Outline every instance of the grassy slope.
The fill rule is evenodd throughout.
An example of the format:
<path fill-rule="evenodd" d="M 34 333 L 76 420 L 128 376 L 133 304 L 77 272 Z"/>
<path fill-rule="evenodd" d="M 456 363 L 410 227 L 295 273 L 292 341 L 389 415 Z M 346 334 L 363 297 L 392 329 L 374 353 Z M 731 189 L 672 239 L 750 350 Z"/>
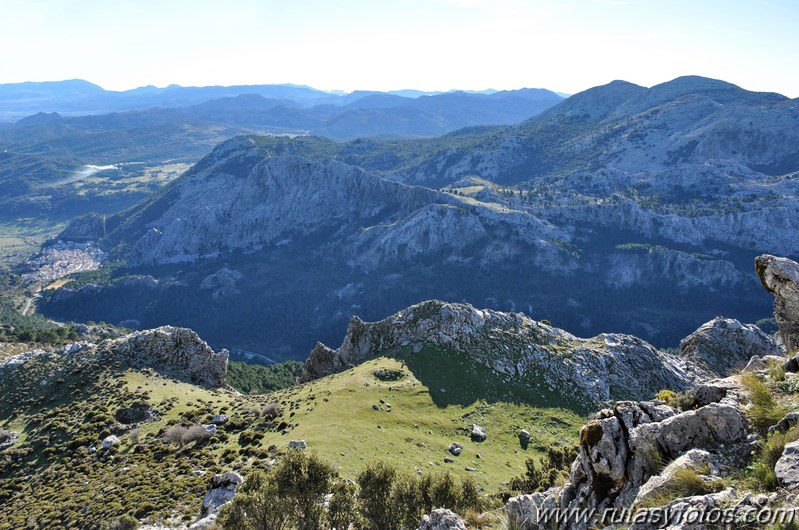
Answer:
<path fill-rule="evenodd" d="M 230 469 L 246 471 L 263 466 L 293 439 L 303 439 L 324 458 L 334 463 L 345 477 L 354 477 L 367 461 L 380 459 L 409 471 L 450 469 L 455 476 L 471 475 L 489 492 L 498 492 L 503 482 L 523 473 L 524 460 L 550 445 L 575 443 L 582 416 L 562 409 L 534 407 L 520 403 L 524 389 L 507 388 L 506 399 L 495 393 L 486 400 L 480 399 L 485 390 L 474 382 L 486 380 L 484 368 L 449 362 L 436 373 L 429 362 L 450 352 L 428 350 L 414 356 L 401 352 L 371 360 L 350 370 L 310 383 L 267 395 L 242 396 L 216 390 L 208 390 L 167 379 L 146 370 L 141 372 L 95 363 L 84 364 L 37 361 L 17 373 L 0 376 L 0 427 L 23 432 L 21 442 L 0 454 L 0 502 L 12 508 L 0 511 L 0 529 L 16 528 L 22 522 L 21 515 L 37 520 L 41 527 L 94 528 L 94 524 L 130 512 L 141 518 L 164 519 L 174 512 L 186 520 L 196 516 L 211 474 Z M 116 409 L 144 399 L 164 415 L 138 429 L 138 446 L 129 434 L 119 434 L 122 443 L 108 454 L 88 452 L 86 446 L 99 441 L 110 431 Z M 197 447 L 192 443 L 180 448 L 166 444 L 158 434 L 170 423 L 207 423 L 213 414 L 226 412 L 231 419 L 206 446 Z M 275 400 L 280 402 L 284 413 L 273 421 L 257 418 L 252 409 Z M 404 377 L 397 381 L 380 381 L 372 373 L 379 368 L 404 371 Z M 469 441 L 468 430 L 473 422 L 485 428 L 489 439 L 479 444 Z M 450 443 L 457 441 L 465 448 L 454 464 L 443 463 Z M 527 428 L 534 436 L 527 451 L 520 449 L 517 435 L 520 428 Z M 391 412 L 372 409 L 382 398 L 391 405 Z M 466 466 L 477 468 L 478 472 L 465 472 Z M 21 477 L 32 472 L 30 481 Z"/>

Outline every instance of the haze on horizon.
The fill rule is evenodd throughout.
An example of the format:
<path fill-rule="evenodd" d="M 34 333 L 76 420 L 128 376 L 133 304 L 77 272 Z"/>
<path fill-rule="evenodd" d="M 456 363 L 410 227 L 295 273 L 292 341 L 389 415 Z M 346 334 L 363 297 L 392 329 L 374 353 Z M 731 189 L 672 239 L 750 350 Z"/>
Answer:
<path fill-rule="evenodd" d="M 173 83 L 188 86 L 286 83 L 303 84 L 326 90 L 389 90 L 409 88 L 424 90 L 545 88 L 571 94 L 619 78 L 648 87 L 686 74 L 720 78 L 751 90 L 779 92 L 792 98 L 799 97 L 799 34 L 794 30 L 799 19 L 799 3 L 792 0 L 770 0 L 754 3 L 738 0 L 646 0 L 574 0 L 566 3 L 553 0 L 373 0 L 369 2 L 308 0 L 281 2 L 270 0 L 230 0 L 224 4 L 210 0 L 121 0 L 113 2 L 94 0 L 4 1 L 4 15 L 0 21 L 0 46 L 11 52 L 0 56 L 0 83 L 81 78 L 115 91 L 147 85 L 165 86 Z"/>

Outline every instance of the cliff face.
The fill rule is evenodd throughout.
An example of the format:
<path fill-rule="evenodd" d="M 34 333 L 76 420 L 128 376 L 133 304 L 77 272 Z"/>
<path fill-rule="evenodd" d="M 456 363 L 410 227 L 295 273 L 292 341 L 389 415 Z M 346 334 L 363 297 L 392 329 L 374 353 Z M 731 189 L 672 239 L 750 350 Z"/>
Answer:
<path fill-rule="evenodd" d="M 480 310 L 466 304 L 451 304 L 438 301 L 428 301 L 405 309 L 379 322 L 367 323 L 356 317 L 351 320 L 343 344 L 335 351 L 319 343 L 310 354 L 304 379 L 309 380 L 345 369 L 372 356 L 385 353 L 397 348 L 420 348 L 424 343 L 452 350 L 484 365 L 505 376 L 523 381 L 528 379 L 542 382 L 569 402 L 590 406 L 612 399 L 641 398 L 664 388 L 678 390 L 687 389 L 696 378 L 695 369 L 680 358 L 663 353 L 636 337 L 617 334 L 605 334 L 589 339 L 581 339 L 562 330 L 531 319 L 522 314 Z"/>

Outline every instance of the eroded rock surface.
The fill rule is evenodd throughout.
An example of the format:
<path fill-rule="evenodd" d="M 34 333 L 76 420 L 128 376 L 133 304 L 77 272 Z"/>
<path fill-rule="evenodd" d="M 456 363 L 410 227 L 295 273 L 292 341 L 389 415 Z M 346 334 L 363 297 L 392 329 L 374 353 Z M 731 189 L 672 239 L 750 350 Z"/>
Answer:
<path fill-rule="evenodd" d="M 780 335 L 789 354 L 799 353 L 799 263 L 783 257 L 778 257 L 766 254 L 756 258 L 755 262 L 756 270 L 765 289 L 775 295 L 774 312 L 774 317 L 779 327 Z"/>
<path fill-rule="evenodd" d="M 191 329 L 165 326 L 159 328 L 134 333 L 107 343 L 101 343 L 100 347 L 104 347 L 111 353 L 134 367 L 148 367 L 170 376 L 208 387 L 218 387 L 226 385 L 226 374 L 229 355 L 226 349 L 216 353 Z"/>
<path fill-rule="evenodd" d="M 743 324 L 734 319 L 717 317 L 703 325 L 693 333 L 681 341 L 680 345 L 681 355 L 686 359 L 700 366 L 709 374 L 717 376 L 727 376 L 735 369 L 746 366 L 752 356 L 779 356 L 784 353 L 772 336 L 765 333 L 752 324 Z"/>
<path fill-rule="evenodd" d="M 355 316 L 351 319 L 344 342 L 336 351 L 320 343 L 311 351 L 303 380 L 307 380 L 343 370 L 372 356 L 399 347 L 408 347 L 418 351 L 423 343 L 447 348 L 468 356 L 504 376 L 534 381 L 554 392 L 563 394 L 568 401 L 592 406 L 610 399 L 645 399 L 661 389 L 685 390 L 696 381 L 695 371 L 682 359 L 662 352 L 637 337 L 618 334 L 604 334 L 588 339 L 579 338 L 565 331 L 534 320 L 520 313 L 507 313 L 490 310 L 481 310 L 467 304 L 449 303 L 433 300 L 411 306 L 379 322 L 368 323 Z"/>

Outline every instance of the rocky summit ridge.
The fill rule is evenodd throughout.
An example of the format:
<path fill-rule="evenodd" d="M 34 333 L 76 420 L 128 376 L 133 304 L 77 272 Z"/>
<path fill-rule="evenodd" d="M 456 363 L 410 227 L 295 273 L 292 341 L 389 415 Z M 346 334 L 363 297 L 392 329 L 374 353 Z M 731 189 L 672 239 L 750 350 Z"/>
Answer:
<path fill-rule="evenodd" d="M 343 370 L 370 357 L 401 348 L 417 351 L 427 344 L 447 349 L 488 367 L 508 378 L 542 386 L 560 395 L 564 401 L 581 404 L 590 407 L 612 399 L 633 399 L 648 396 L 659 389 L 685 390 L 701 375 L 696 368 L 679 357 L 662 352 L 637 337 L 619 334 L 604 334 L 588 339 L 582 339 L 544 322 L 535 321 L 521 313 L 507 313 L 475 308 L 469 304 L 449 303 L 433 300 L 414 305 L 378 322 L 366 323 L 356 316 L 351 319 L 342 345 L 336 351 L 319 342 L 308 357 L 304 380 L 310 380 Z"/>
<path fill-rule="evenodd" d="M 105 363 L 117 362 L 124 366 L 140 369 L 149 368 L 169 377 L 209 388 L 227 387 L 226 377 L 229 354 L 227 350 L 216 352 L 191 329 L 164 326 L 159 328 L 143 331 L 138 331 L 112 339 L 108 339 L 98 342 L 78 342 L 52 350 L 35 350 L 10 357 L 0 361 L 0 371 L 7 370 L 25 369 L 25 363 L 32 358 L 47 358 L 54 361 L 63 360 L 79 365 L 87 361 Z"/>

